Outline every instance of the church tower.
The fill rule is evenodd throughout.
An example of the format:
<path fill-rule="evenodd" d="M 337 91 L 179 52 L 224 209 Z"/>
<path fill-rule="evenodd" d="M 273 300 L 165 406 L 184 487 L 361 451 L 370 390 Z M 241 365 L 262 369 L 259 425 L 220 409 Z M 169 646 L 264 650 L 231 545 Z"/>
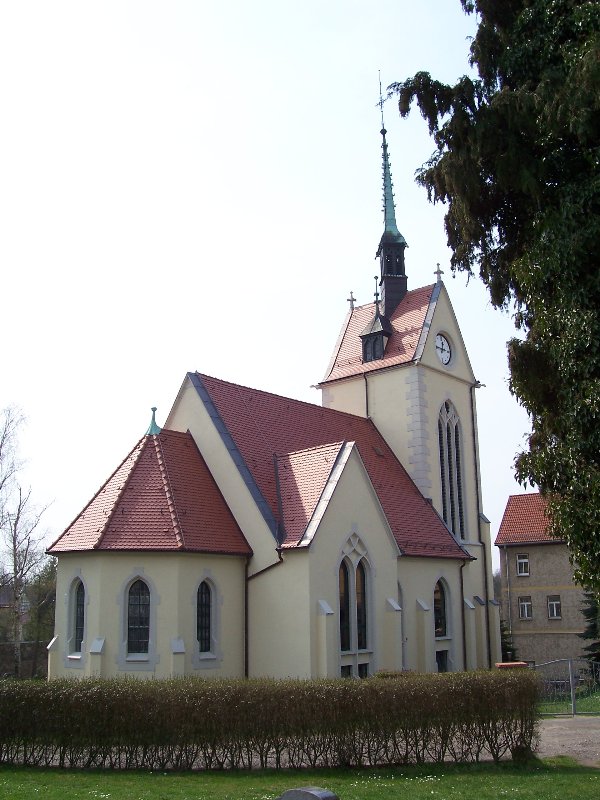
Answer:
<path fill-rule="evenodd" d="M 457 541 L 473 559 L 464 575 L 466 592 L 481 601 L 482 629 L 487 629 L 486 641 L 480 641 L 477 647 L 480 655 L 487 650 L 486 662 L 491 663 L 492 643 L 496 640 L 490 605 L 493 601 L 488 521 L 483 514 L 481 494 L 475 400 L 475 390 L 480 385 L 473 372 L 463 338 L 438 266 L 434 283 L 408 291 L 405 263 L 406 242 L 396 222 L 386 130 L 382 125 L 384 228 L 377 252 L 380 268 L 381 308 L 377 292 L 374 303 L 352 306 L 345 320 L 325 376 L 320 384 L 323 406 L 370 418 L 387 441 L 424 497 L 431 503 Z"/>

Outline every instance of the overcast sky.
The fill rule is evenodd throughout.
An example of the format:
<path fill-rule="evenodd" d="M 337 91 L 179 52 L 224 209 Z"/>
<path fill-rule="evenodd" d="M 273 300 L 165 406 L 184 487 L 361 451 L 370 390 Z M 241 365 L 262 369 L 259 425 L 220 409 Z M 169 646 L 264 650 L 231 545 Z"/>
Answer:
<path fill-rule="evenodd" d="M 423 70 L 449 82 L 468 71 L 468 38 L 476 28 L 455 0 L 279 0 L 47 2 L 0 2 L 0 252 L 1 340 L 0 407 L 17 403 L 29 420 L 21 440 L 27 480 L 40 504 L 53 501 L 45 519 L 50 539 L 62 532 L 147 428 L 152 404 L 162 424 L 187 371 L 194 370 L 299 399 L 320 402 L 320 392 L 310 387 L 322 378 L 353 291 L 359 303 L 371 302 L 377 265 L 374 255 L 383 229 L 378 69 L 385 85 Z M 440 262 L 477 378 L 486 386 L 477 395 L 484 505 L 495 535 L 508 495 L 522 490 L 512 476 L 513 454 L 522 448 L 529 421 L 507 390 L 506 342 L 515 332 L 509 315 L 493 310 L 480 281 L 450 274 L 441 207 L 431 206 L 413 176 L 434 149 L 418 111 L 403 121 L 391 101 L 385 107 L 399 228 L 410 245 L 406 255 L 409 289 L 433 282 L 436 263 Z"/>

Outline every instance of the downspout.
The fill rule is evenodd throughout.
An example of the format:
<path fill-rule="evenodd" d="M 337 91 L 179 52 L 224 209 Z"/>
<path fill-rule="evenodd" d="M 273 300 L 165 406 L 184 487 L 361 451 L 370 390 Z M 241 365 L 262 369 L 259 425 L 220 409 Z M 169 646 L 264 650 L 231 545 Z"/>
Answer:
<path fill-rule="evenodd" d="M 365 416 L 368 420 L 369 416 L 369 404 L 368 387 L 367 372 L 363 373 L 365 388 Z"/>
<path fill-rule="evenodd" d="M 488 584 L 488 562 L 486 549 L 483 542 L 481 534 L 481 513 L 482 515 L 480 492 L 480 481 L 476 432 L 475 419 L 475 407 L 474 390 L 483 384 L 478 381 L 470 386 L 472 435 L 477 503 L 477 523 L 478 541 L 482 547 L 483 556 L 482 563 L 484 575 L 484 581 L 486 612 L 485 616 L 486 622 L 486 635 L 488 662 L 488 668 L 492 668 L 491 637 L 489 615 L 489 601 L 490 603 Z"/>
<path fill-rule="evenodd" d="M 249 579 L 248 575 L 250 559 L 248 555 L 245 562 L 244 602 L 244 676 L 247 680 L 249 676 L 249 660 L 248 645 L 249 641 L 248 620 L 248 583 Z"/>
<path fill-rule="evenodd" d="M 274 562 L 261 570 L 248 576 L 250 557 L 246 558 L 245 573 L 244 606 L 244 615 L 245 619 L 244 630 L 244 677 L 249 678 L 249 649 L 248 645 L 249 641 L 249 632 L 248 609 L 249 605 L 248 598 L 248 588 L 250 581 L 282 563 L 283 559 L 279 546 L 277 549 L 278 561 Z"/>
<path fill-rule="evenodd" d="M 509 633 L 512 638 L 512 619 L 511 596 L 510 576 L 508 554 L 507 546 L 504 544 L 505 570 L 506 574 L 507 592 L 508 620 Z"/>
<path fill-rule="evenodd" d="M 467 671 L 467 654 L 466 629 L 464 591 L 464 575 L 463 571 L 466 564 L 466 560 L 463 560 L 460 569 L 460 590 L 461 608 L 462 630 L 463 669 L 463 671 Z"/>

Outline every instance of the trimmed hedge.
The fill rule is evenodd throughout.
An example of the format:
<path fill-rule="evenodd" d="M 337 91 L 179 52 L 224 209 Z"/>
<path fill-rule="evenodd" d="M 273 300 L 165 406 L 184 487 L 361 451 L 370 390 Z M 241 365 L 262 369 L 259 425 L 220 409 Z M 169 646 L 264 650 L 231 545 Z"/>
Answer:
<path fill-rule="evenodd" d="M 440 674 L 401 673 L 395 679 L 374 677 L 366 680 L 205 680 L 193 678 L 166 680 L 55 680 L 50 682 L 0 681 L 0 763 L 66 767 L 143 769 L 216 769 L 388 765 L 446 761 L 469 762 L 531 752 L 536 735 L 538 691 L 537 677 L 527 669 L 503 672 L 490 671 Z"/>

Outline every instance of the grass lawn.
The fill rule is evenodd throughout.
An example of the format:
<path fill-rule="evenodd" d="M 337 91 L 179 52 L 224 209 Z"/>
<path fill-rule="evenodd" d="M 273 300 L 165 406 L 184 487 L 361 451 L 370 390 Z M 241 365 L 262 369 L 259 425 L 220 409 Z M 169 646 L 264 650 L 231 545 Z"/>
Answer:
<path fill-rule="evenodd" d="M 596 800 L 600 795 L 600 770 L 579 767 L 569 760 L 564 758 L 533 762 L 525 767 L 510 764 L 465 766 L 419 767 L 388 769 L 186 773 L 154 773 L 106 771 L 64 771 L 44 769 L 0 767 L 0 797 L 12 800 L 31 800 L 37 798 L 48 800 L 194 800 L 273 800 L 287 789 L 305 786 L 318 786 L 335 792 L 341 800 L 398 800 L 403 797 L 412 800 L 497 800 L 508 797 L 518 800 L 569 800 Z"/>

